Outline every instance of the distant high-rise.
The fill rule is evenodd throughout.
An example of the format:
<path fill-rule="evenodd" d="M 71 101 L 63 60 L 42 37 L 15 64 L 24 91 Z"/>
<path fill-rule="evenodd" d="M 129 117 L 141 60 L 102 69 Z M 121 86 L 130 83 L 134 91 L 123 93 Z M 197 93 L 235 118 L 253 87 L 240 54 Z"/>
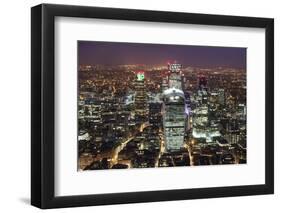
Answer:
<path fill-rule="evenodd" d="M 198 79 L 198 89 L 201 90 L 207 90 L 207 80 L 205 76 L 199 76 Z"/>
<path fill-rule="evenodd" d="M 182 78 L 181 73 L 182 65 L 180 64 L 170 64 L 168 65 L 169 75 L 169 88 L 175 88 L 181 90 L 183 89 L 182 84 Z"/>
<path fill-rule="evenodd" d="M 197 94 L 198 92 L 199 103 L 200 105 L 207 104 L 208 100 L 208 95 L 207 80 L 205 76 L 199 76 L 198 79 L 198 89 Z"/>
<path fill-rule="evenodd" d="M 147 115 L 148 111 L 147 106 L 147 95 L 145 85 L 145 76 L 144 71 L 137 71 L 136 74 L 136 78 L 134 84 L 136 94 L 135 97 L 135 117 L 136 123 L 142 123 L 147 121 Z"/>
<path fill-rule="evenodd" d="M 163 77 L 162 82 L 162 86 L 161 84 L 162 90 L 163 93 L 166 89 L 170 88 L 169 87 L 168 76 L 164 76 L 166 77 Z"/>
<path fill-rule="evenodd" d="M 226 104 L 225 103 L 225 93 L 224 89 L 219 89 L 218 93 L 219 91 L 219 103 L 222 105 Z"/>

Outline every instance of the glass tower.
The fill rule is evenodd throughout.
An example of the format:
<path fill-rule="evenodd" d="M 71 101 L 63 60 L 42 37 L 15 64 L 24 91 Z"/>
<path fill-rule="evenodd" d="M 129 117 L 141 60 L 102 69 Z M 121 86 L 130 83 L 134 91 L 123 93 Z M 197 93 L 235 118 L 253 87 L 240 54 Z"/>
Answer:
<path fill-rule="evenodd" d="M 181 90 L 173 88 L 170 88 L 164 92 L 164 107 L 163 122 L 165 142 L 166 151 L 175 151 L 179 150 L 183 146 L 185 133 L 186 118 L 185 107 L 185 101 L 184 94 Z"/>

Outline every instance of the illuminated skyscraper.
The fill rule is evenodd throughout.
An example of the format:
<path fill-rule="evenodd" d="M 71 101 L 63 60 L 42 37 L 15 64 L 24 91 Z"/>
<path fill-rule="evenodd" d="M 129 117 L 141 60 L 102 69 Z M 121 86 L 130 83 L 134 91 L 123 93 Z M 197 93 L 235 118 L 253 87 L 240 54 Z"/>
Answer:
<path fill-rule="evenodd" d="M 168 67 L 169 72 L 168 83 L 169 88 L 163 92 L 163 122 L 165 145 L 166 151 L 176 151 L 183 147 L 186 127 L 186 119 L 187 117 L 185 96 L 183 91 L 181 70 L 182 66 L 181 64 L 169 64 Z"/>
<path fill-rule="evenodd" d="M 201 76 L 199 76 L 198 81 L 197 101 L 197 105 L 196 107 L 193 111 L 193 116 L 192 125 L 193 123 L 192 135 L 194 138 L 198 138 L 203 139 L 207 142 L 213 142 L 213 138 L 221 135 L 219 131 L 219 127 L 217 123 L 214 122 L 209 119 L 209 115 L 210 111 L 209 106 L 209 95 L 207 85 L 207 81 L 205 77 Z"/>
<path fill-rule="evenodd" d="M 194 138 L 205 138 L 207 137 L 208 125 L 208 108 L 205 104 L 205 106 L 201 106 L 196 108 L 193 113 L 193 119 L 192 121 L 193 125 L 193 129 L 192 134 Z"/>
<path fill-rule="evenodd" d="M 181 90 L 174 88 L 170 88 L 164 92 L 164 109 L 163 122 L 165 142 L 165 146 L 167 151 L 177 151 L 183 146 L 185 133 L 186 118 L 185 107 L 185 99 L 184 94 Z"/>
<path fill-rule="evenodd" d="M 145 78 L 144 71 L 137 71 L 136 74 L 136 78 L 134 84 L 136 94 L 135 95 L 135 117 L 136 123 L 142 123 L 147 121 L 147 116 L 148 112 L 147 105 L 147 95 L 145 87 Z"/>

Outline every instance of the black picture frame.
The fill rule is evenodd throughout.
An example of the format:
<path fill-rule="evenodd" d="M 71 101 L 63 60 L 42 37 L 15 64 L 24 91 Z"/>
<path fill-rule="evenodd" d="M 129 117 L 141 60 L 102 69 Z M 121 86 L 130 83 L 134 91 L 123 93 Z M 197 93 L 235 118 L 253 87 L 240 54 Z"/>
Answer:
<path fill-rule="evenodd" d="M 233 196 L 244 196 L 251 195 L 270 194 L 274 193 L 274 20 L 270 18 L 265 18 L 230 16 L 186 13 L 155 11 L 123 9 L 119 9 L 96 7 L 57 5 L 49 4 L 42 4 L 31 8 L 31 125 L 31 204 L 37 207 L 45 209 L 50 208 L 71 207 L 97 205 L 131 203 L 177 200 L 205 198 L 213 198 Z M 208 188 L 168 190 L 121 193 L 65 196 L 56 197 L 54 194 L 55 184 L 54 160 L 55 112 L 54 58 L 54 27 L 55 17 L 59 16 L 68 17 L 95 18 L 107 19 L 156 22 L 209 25 L 247 27 L 254 28 L 264 28 L 266 33 L 265 63 L 265 88 L 266 100 L 265 113 L 266 117 L 265 154 L 265 184 L 258 185 L 232 186 Z"/>

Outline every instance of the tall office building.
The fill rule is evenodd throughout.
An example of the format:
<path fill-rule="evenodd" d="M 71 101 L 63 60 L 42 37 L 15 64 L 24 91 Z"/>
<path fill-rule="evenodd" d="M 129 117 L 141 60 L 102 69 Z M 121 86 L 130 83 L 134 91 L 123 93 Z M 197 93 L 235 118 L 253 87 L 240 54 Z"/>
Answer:
<path fill-rule="evenodd" d="M 164 111 L 163 120 L 164 133 L 165 145 L 166 151 L 178 151 L 182 147 L 184 143 L 185 129 L 186 122 L 185 101 L 185 97 L 183 91 L 175 88 L 170 88 L 165 91 L 163 95 L 164 99 L 164 108 L 163 113 Z"/>
<path fill-rule="evenodd" d="M 190 121 L 191 113 L 192 109 L 191 111 L 191 105 L 190 94 L 188 92 L 184 92 L 185 96 L 185 106 L 186 122 L 186 131 L 188 131 L 191 127 Z"/>
<path fill-rule="evenodd" d="M 193 119 L 192 123 L 193 127 L 192 131 L 192 135 L 194 138 L 206 140 L 204 141 L 208 143 L 213 142 L 214 142 L 213 138 L 221 135 L 219 131 L 219 125 L 210 119 L 210 112 L 209 99 L 210 99 L 207 86 L 207 81 L 205 77 L 203 76 L 199 76 L 198 79 L 197 103 L 196 107 L 193 111 Z"/>
<path fill-rule="evenodd" d="M 239 124 L 239 123 L 238 119 L 230 119 L 228 123 L 227 124 L 226 128 L 226 132 L 224 136 L 225 139 L 231 144 L 237 144 L 242 136 L 240 133 Z"/>
<path fill-rule="evenodd" d="M 220 89 L 218 90 L 219 96 L 219 101 L 220 105 L 224 105 L 225 103 L 225 93 L 224 89 Z"/>
<path fill-rule="evenodd" d="M 136 78 L 134 83 L 135 91 L 135 117 L 136 123 L 142 123 L 147 121 L 148 114 L 147 103 L 147 95 L 145 85 L 145 76 L 144 71 L 137 71 L 136 74 Z"/>
<path fill-rule="evenodd" d="M 201 90 L 206 90 L 207 92 L 207 80 L 205 76 L 199 76 L 198 79 L 198 89 Z"/>
<path fill-rule="evenodd" d="M 150 102 L 149 105 L 149 121 L 150 125 L 155 126 L 161 128 L 162 126 L 162 102 Z"/>
<path fill-rule="evenodd" d="M 168 77 L 169 76 L 165 76 L 164 78 L 163 76 L 162 82 L 161 89 L 162 87 L 162 92 L 163 92 L 167 89 L 169 88 Z"/>
<path fill-rule="evenodd" d="M 166 151 L 176 151 L 180 150 L 184 143 L 184 139 L 186 130 L 187 111 L 186 104 L 185 95 L 183 91 L 182 79 L 181 70 L 183 65 L 175 63 L 173 64 L 168 64 L 169 75 L 168 78 L 168 86 L 170 87 L 163 92 L 163 121 L 164 135 L 165 145 Z"/>

